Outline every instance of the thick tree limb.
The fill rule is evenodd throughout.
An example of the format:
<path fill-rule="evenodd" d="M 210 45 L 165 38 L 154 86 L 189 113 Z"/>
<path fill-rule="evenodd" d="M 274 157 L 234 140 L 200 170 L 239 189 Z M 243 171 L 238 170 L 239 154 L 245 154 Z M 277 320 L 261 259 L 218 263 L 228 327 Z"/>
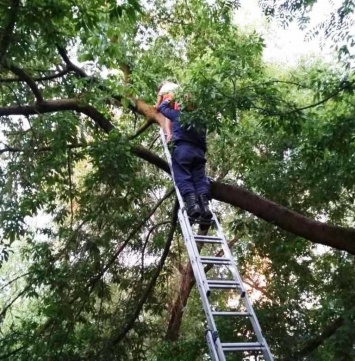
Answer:
<path fill-rule="evenodd" d="M 346 228 L 330 225 L 310 219 L 289 209 L 257 195 L 241 187 L 233 185 L 225 184 L 218 182 L 213 182 L 211 186 L 211 192 L 214 199 L 231 204 L 247 211 L 266 221 L 294 234 L 298 235 L 311 241 L 342 250 L 355 254 L 355 229 L 351 228 Z"/>
<path fill-rule="evenodd" d="M 0 63 L 2 63 L 4 59 L 11 41 L 12 36 L 16 20 L 19 7 L 20 3 L 20 0 L 11 0 L 9 5 L 8 7 L 8 11 L 9 11 L 6 17 L 4 27 L 0 36 Z"/>
<path fill-rule="evenodd" d="M 217 182 L 211 182 L 211 194 L 214 199 L 233 205 L 247 211 L 268 222 L 276 225 L 285 230 L 309 240 L 314 243 L 318 243 L 355 254 L 355 229 L 351 228 L 347 228 L 330 225 L 310 219 L 302 215 L 255 194 L 241 187 Z M 168 163 L 148 150 L 142 147 L 135 147 L 132 150 L 136 155 L 170 174 Z"/>
<path fill-rule="evenodd" d="M 141 146 L 136 146 L 131 149 L 132 153 L 136 155 L 142 159 L 145 160 L 150 163 L 170 174 L 170 171 L 168 163 L 164 160 L 147 149 Z"/>
<path fill-rule="evenodd" d="M 211 187 L 211 194 L 213 198 L 240 208 L 249 212 L 266 221 L 294 234 L 307 239 L 314 243 L 318 243 L 355 254 L 355 229 L 335 226 L 312 220 L 302 215 L 257 195 L 241 187 L 236 186 L 219 182 L 212 182 Z M 33 105 L 21 106 L 13 106 L 0 108 L 0 116 L 13 115 L 31 115 L 59 111 L 70 110 L 80 112 L 86 115 L 95 121 L 98 126 L 107 133 L 114 129 L 113 124 L 101 113 L 91 106 L 80 103 L 78 99 L 68 99 L 64 100 L 55 100 L 47 101 L 37 106 Z M 169 168 L 167 162 L 153 153 L 143 147 L 140 146 L 132 148 L 132 152 L 141 158 L 169 173 Z M 142 101 L 138 101 L 144 114 L 149 116 L 149 112 L 157 111 L 152 107 Z"/>
<path fill-rule="evenodd" d="M 92 106 L 82 103 L 77 99 L 61 99 L 59 100 L 51 100 L 35 105 L 14 106 L 4 107 L 0 108 L 0 116 L 19 115 L 23 115 L 27 116 L 31 115 L 35 115 L 60 111 L 76 111 L 82 113 L 86 115 L 95 121 L 101 129 L 108 133 L 109 132 L 114 129 L 113 124 L 101 113 L 97 109 Z"/>

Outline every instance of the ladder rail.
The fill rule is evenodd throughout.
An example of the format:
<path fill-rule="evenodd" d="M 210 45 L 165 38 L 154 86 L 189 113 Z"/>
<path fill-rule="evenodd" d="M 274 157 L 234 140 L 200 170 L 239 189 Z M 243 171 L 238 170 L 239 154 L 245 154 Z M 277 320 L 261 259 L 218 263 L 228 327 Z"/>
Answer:
<path fill-rule="evenodd" d="M 193 270 L 197 286 L 200 296 L 205 314 L 207 319 L 207 323 L 209 328 L 212 332 L 217 329 L 212 313 L 210 305 L 208 301 L 208 297 L 210 293 L 210 288 L 208 287 L 207 280 L 204 270 L 201 270 L 202 264 L 199 260 L 197 246 L 193 240 L 189 243 L 190 237 L 187 229 L 192 227 L 186 227 L 186 218 L 183 217 L 183 212 L 179 209 L 179 219 L 183 218 L 182 219 L 181 224 L 187 250 L 190 258 L 190 262 Z M 209 343 L 210 339 L 208 337 L 208 345 L 214 346 L 212 350 L 210 346 L 210 351 L 211 355 L 218 354 L 218 359 L 215 361 L 226 361 L 219 338 L 217 337 L 213 343 Z"/>
<path fill-rule="evenodd" d="M 237 262 L 233 256 L 229 247 L 221 226 L 215 214 L 212 209 L 212 220 L 216 229 L 217 237 L 209 236 L 206 237 L 206 243 L 215 243 L 220 245 L 225 257 L 201 256 L 197 247 L 197 242 L 203 242 L 203 237 L 194 234 L 185 208 L 183 199 L 175 182 L 172 166 L 172 160 L 162 127 L 160 133 L 165 153 L 169 166 L 180 207 L 178 213 L 178 217 L 191 265 L 193 271 L 205 314 L 207 319 L 208 329 L 206 332 L 206 339 L 210 352 L 211 357 L 213 361 L 226 361 L 224 352 L 259 350 L 263 355 L 266 361 L 274 361 L 268 345 L 262 333 L 261 328 L 253 308 L 247 296 L 242 279 L 237 267 Z M 227 316 L 228 314 L 237 316 L 248 317 L 252 325 L 253 330 L 257 338 L 257 342 L 243 343 L 222 343 L 218 335 L 218 333 L 213 315 L 217 316 L 222 315 Z M 242 299 L 247 312 L 220 312 L 212 311 L 208 298 L 210 294 L 210 288 L 226 289 L 231 288 L 238 290 Z M 233 279 L 223 280 L 208 280 L 203 266 L 208 263 L 217 264 L 227 267 L 232 275 Z"/>
<path fill-rule="evenodd" d="M 217 218 L 213 212 L 214 219 L 216 226 L 217 234 L 222 240 L 222 247 L 225 257 L 230 259 L 233 266 L 229 268 L 231 272 L 237 283 L 241 285 L 241 290 L 244 294 L 243 301 L 248 313 L 250 314 L 250 322 L 252 323 L 253 329 L 256 335 L 258 342 L 264 346 L 266 350 L 266 356 L 263 352 L 266 361 L 273 361 L 269 347 L 265 338 L 262 333 L 260 325 L 250 301 L 246 294 L 242 279 L 238 270 L 237 263 L 234 258 L 229 247 L 224 235 L 222 228 Z"/>
<path fill-rule="evenodd" d="M 178 212 L 178 216 L 184 239 L 185 244 L 189 255 L 190 261 L 194 274 L 199 293 L 202 300 L 203 307 L 206 315 L 209 328 L 212 332 L 217 329 L 208 300 L 208 296 L 210 291 L 205 273 L 201 261 L 199 261 L 199 253 L 196 245 L 191 227 L 188 221 L 188 217 L 185 209 L 183 200 L 178 188 L 176 185 L 173 173 L 171 155 L 165 139 L 165 135 L 161 127 L 160 132 L 162 140 L 166 157 L 167 157 L 170 170 L 177 197 L 180 205 L 180 208 Z M 206 333 L 206 336 L 210 350 L 211 357 L 219 357 L 212 361 L 226 361 L 222 348 L 221 343 L 218 337 L 211 343 L 211 339 Z"/>

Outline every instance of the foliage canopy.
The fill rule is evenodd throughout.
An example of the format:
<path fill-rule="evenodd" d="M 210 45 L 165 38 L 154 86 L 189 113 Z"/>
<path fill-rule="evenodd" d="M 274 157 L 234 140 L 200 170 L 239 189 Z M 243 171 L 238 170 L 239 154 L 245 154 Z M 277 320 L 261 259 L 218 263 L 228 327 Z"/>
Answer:
<path fill-rule="evenodd" d="M 246 282 L 253 291 L 254 305 L 269 344 L 277 360 L 349 360 L 354 358 L 354 273 L 355 125 L 354 76 L 343 77 L 341 71 L 331 69 L 320 60 L 307 61 L 293 69 L 281 69 L 263 61 L 264 40 L 255 32 L 243 33 L 233 21 L 233 14 L 240 6 L 238 1 L 177 1 L 173 4 L 159 0 L 141 2 L 130 0 L 120 2 L 104 0 L 5 0 L 0 3 L 1 31 L 0 35 L 1 137 L 0 182 L 1 186 L 0 299 L 0 360 L 206 360 L 207 352 L 203 336 L 204 320 L 176 219 L 176 207 L 170 178 L 156 167 L 166 171 L 154 124 L 163 120 L 153 107 L 157 84 L 163 79 L 178 81 L 197 107 L 197 111 L 182 120 L 196 127 L 201 119 L 207 123 L 209 131 L 209 174 L 213 178 L 212 195 L 225 203 L 215 203 Z M 284 16 L 285 21 L 304 19 L 309 8 L 316 1 L 286 1 L 278 6 L 261 0 L 260 5 L 269 16 Z M 348 34 L 353 4 L 345 0 L 338 10 L 340 22 L 325 29 L 330 34 Z M 233 321 L 223 321 L 219 327 L 226 335 L 249 334 L 245 327 Z M 218 301 L 222 305 L 229 303 L 232 297 L 226 294 Z"/>

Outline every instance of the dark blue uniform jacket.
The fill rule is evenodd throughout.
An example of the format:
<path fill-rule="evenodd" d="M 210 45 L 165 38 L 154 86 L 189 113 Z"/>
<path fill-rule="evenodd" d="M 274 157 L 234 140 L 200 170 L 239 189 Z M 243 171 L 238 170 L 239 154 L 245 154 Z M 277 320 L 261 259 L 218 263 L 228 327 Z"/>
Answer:
<path fill-rule="evenodd" d="M 206 130 L 197 130 L 191 126 L 182 125 L 180 121 L 180 111 L 170 108 L 170 101 L 163 101 L 158 108 L 158 111 L 162 113 L 163 115 L 171 120 L 173 124 L 173 132 L 172 137 L 174 142 L 178 144 L 180 141 L 192 143 L 196 145 L 206 151 Z"/>

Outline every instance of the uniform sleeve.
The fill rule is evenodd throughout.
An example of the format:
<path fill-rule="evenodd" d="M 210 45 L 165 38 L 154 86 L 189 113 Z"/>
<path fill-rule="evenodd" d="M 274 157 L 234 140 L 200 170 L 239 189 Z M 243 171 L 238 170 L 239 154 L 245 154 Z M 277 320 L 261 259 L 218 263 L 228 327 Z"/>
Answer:
<path fill-rule="evenodd" d="M 170 102 L 168 101 L 163 101 L 158 108 L 158 111 L 171 120 L 176 118 L 179 114 L 179 111 L 175 110 L 170 107 Z"/>

